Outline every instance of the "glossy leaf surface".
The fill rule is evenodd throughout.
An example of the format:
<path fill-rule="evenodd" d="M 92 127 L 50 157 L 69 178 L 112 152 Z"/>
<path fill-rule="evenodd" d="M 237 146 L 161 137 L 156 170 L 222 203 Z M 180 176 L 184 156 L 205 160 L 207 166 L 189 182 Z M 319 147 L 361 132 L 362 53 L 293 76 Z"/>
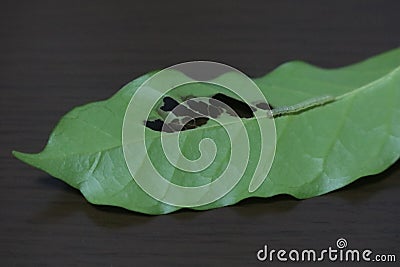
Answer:
<path fill-rule="evenodd" d="M 266 76 L 254 80 L 273 107 L 291 106 L 313 98 L 328 95 L 335 97 L 333 102 L 276 118 L 277 146 L 274 162 L 266 180 L 255 192 L 249 193 L 248 188 L 257 155 L 257 141 L 251 144 L 250 162 L 244 176 L 236 187 L 222 198 L 210 204 L 194 208 L 204 210 L 233 204 L 243 199 L 254 196 L 267 197 L 279 194 L 289 194 L 297 198 L 308 198 L 323 194 L 342 187 L 361 177 L 378 173 L 386 169 L 398 159 L 400 154 L 400 48 L 351 66 L 330 70 L 318 68 L 303 62 L 291 62 L 284 64 Z M 149 73 L 129 83 L 110 99 L 75 108 L 62 118 L 52 133 L 44 150 L 37 154 L 13 153 L 17 158 L 40 169 L 80 190 L 90 203 L 119 206 L 131 210 L 149 214 L 162 214 L 171 212 L 180 208 L 162 203 L 147 195 L 133 180 L 125 164 L 122 148 L 121 133 L 124 114 L 131 97 L 135 91 L 153 73 Z M 229 149 L 226 145 L 222 127 L 212 127 L 207 123 L 200 127 L 182 132 L 182 152 L 188 157 L 197 157 L 192 145 L 205 137 L 213 138 L 219 149 L 215 164 L 196 175 L 194 179 L 185 179 L 185 173 L 176 170 L 165 161 L 159 141 L 160 133 L 146 128 L 148 152 L 168 179 L 175 183 L 193 186 L 209 182 L 225 166 L 229 156 Z M 202 85 L 187 86 L 185 93 L 197 96 L 210 96 L 219 92 L 217 87 Z M 255 120 L 243 119 L 250 137 L 255 128 Z M 172 95 L 178 99 L 182 94 Z"/>

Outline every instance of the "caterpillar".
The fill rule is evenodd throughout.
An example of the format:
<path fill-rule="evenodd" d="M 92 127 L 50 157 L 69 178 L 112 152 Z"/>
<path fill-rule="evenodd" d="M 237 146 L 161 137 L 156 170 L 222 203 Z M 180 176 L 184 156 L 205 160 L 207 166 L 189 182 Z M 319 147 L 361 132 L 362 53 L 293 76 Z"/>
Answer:
<path fill-rule="evenodd" d="M 286 106 L 274 108 L 268 111 L 268 116 L 273 118 L 285 115 L 299 112 L 308 109 L 318 106 L 320 106 L 331 102 L 335 100 L 335 97 L 329 95 L 325 95 L 325 96 L 318 97 L 307 100 L 291 106 Z"/>

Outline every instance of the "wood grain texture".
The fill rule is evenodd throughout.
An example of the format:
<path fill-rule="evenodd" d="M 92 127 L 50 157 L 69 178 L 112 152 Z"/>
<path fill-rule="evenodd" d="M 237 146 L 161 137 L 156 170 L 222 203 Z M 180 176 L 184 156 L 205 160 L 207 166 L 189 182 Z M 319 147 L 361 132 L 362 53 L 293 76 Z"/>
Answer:
<path fill-rule="evenodd" d="M 204 1 L 192 2 L 146 1 L 141 4 L 130 1 L 2 1 L 0 5 L 0 113 L 1 117 L 0 138 L 0 259 L 2 266 L 183 266 L 187 265 L 236 266 L 259 265 L 254 253 L 265 244 L 278 248 L 309 248 L 322 249 L 333 244 L 338 237 L 346 237 L 351 247 L 370 248 L 377 252 L 396 253 L 399 259 L 400 161 L 382 174 L 365 178 L 343 189 L 317 198 L 301 201 L 285 196 L 263 199 L 245 200 L 238 205 L 204 212 L 183 211 L 164 216 L 150 217 L 116 208 L 89 205 L 78 192 L 59 181 L 12 158 L 11 149 L 34 153 L 42 149 L 50 132 L 62 115 L 75 106 L 109 97 L 124 84 L 143 73 L 185 61 L 201 59 L 227 63 L 254 77 L 263 75 L 285 61 L 296 59 L 304 60 L 325 67 L 337 67 L 355 62 L 400 45 L 400 33 L 398 19 L 399 1 L 286 1 Z"/>

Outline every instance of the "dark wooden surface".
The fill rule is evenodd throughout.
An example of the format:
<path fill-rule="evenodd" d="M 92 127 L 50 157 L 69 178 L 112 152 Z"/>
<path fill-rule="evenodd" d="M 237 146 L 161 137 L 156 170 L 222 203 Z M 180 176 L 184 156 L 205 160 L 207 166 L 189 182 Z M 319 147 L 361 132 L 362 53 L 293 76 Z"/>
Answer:
<path fill-rule="evenodd" d="M 0 146 L 0 266 L 182 266 L 192 264 L 221 266 L 225 265 L 238 266 L 259 265 L 254 253 L 265 244 L 278 248 L 311 248 L 320 249 L 334 245 L 336 238 L 346 237 L 351 247 L 371 248 L 376 252 L 396 253 L 399 258 L 400 161 L 382 174 L 365 178 L 341 190 L 316 198 L 300 201 L 284 196 L 267 199 L 251 199 L 234 206 L 203 212 L 184 211 L 164 216 L 146 216 L 116 208 L 94 206 L 87 203 L 78 192 L 46 174 L 20 162 L 11 156 L 11 149 L 35 153 L 42 149 L 51 130 L 62 115 L 75 106 L 109 97 L 124 84 L 145 72 L 189 60 L 203 59 L 227 63 L 252 76 L 263 75 L 285 61 L 296 59 L 305 60 L 324 67 L 335 67 L 349 64 L 400 45 L 399 15 L 400 5 L 398 1 L 229 1 L 165 2 L 145 1 L 141 5 L 131 1 L 0 1 L 0 67 L 1 111 Z"/>

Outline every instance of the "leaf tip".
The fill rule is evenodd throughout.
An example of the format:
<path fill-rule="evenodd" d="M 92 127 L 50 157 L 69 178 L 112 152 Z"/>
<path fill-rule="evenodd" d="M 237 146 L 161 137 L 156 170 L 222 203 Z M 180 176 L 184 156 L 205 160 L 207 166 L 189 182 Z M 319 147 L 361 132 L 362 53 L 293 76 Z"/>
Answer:
<path fill-rule="evenodd" d="M 33 154 L 25 153 L 13 150 L 12 153 L 13 156 L 18 159 L 25 163 L 29 164 L 30 165 L 34 165 L 37 154 Z"/>

